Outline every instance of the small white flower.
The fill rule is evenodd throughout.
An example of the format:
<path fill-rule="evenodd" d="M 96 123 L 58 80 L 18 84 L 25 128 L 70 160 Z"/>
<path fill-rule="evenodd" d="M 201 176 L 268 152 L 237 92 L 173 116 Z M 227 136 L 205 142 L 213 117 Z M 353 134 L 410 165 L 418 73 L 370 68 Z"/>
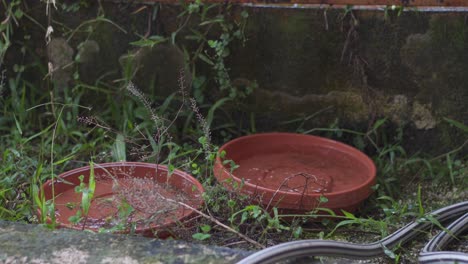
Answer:
<path fill-rule="evenodd" d="M 52 2 L 52 6 L 53 5 L 55 9 L 57 9 L 56 4 L 56 0 L 47 0 L 46 3 L 46 15 L 49 15 L 50 5 Z"/>
<path fill-rule="evenodd" d="M 52 77 L 54 70 L 53 64 L 50 62 L 48 62 L 48 73 L 47 75 Z"/>
<path fill-rule="evenodd" d="M 52 26 L 48 26 L 45 37 L 46 41 L 46 46 L 51 40 L 51 35 L 53 32 L 54 31 Z"/>

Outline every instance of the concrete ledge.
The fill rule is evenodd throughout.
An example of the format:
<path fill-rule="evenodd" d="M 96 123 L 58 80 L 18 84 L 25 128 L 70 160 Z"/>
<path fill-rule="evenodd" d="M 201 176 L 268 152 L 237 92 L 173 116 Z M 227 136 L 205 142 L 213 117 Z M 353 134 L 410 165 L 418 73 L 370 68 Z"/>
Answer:
<path fill-rule="evenodd" d="M 220 247 L 214 247 L 177 241 L 152 239 L 127 235 L 99 234 L 62 229 L 56 230 L 51 230 L 39 225 L 31 225 L 19 223 L 0 221 L 0 263 L 71 263 L 75 264 L 82 263 L 110 263 L 114 264 L 123 263 L 201 263 L 205 264 L 212 263 L 234 263 L 247 256 L 250 252 Z"/>

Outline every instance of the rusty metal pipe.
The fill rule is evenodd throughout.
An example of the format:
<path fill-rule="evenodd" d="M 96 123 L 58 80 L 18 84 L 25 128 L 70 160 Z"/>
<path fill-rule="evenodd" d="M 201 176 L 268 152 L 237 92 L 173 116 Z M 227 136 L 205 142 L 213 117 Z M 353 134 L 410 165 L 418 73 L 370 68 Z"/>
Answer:
<path fill-rule="evenodd" d="M 203 0 L 203 3 L 224 3 L 228 2 L 234 4 L 250 7 L 273 8 L 296 9 L 324 9 L 328 8 L 339 9 L 349 8 L 351 6 L 353 10 L 367 10 L 384 11 L 393 8 L 405 7 L 403 11 L 436 12 L 468 12 L 468 0 L 262 0 L 253 0 L 249 1 L 243 0 Z M 157 3 L 170 4 L 179 4 L 179 0 L 134 0 L 132 4 L 153 4 Z M 111 2 L 128 3 L 128 0 L 105 0 L 103 1 Z"/>

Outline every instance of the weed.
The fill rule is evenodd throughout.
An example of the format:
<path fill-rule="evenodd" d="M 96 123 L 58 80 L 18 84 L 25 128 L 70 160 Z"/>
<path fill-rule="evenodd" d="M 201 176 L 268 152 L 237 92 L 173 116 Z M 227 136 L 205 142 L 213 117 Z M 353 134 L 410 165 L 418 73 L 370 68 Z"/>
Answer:
<path fill-rule="evenodd" d="M 109 216 L 106 220 L 105 227 L 100 227 L 99 233 L 109 233 L 125 231 L 129 231 L 129 233 L 134 233 L 136 229 L 136 222 L 130 221 L 132 215 L 134 214 L 135 210 L 125 199 L 120 199 L 118 206 L 117 216 Z M 110 201 L 113 202 L 115 201 Z"/>
<path fill-rule="evenodd" d="M 94 172 L 94 166 L 93 162 L 90 162 L 90 172 L 88 180 L 88 187 L 84 182 L 84 175 L 79 175 L 80 184 L 77 186 L 75 186 L 75 193 L 81 193 L 82 198 L 80 205 L 80 210 L 77 210 L 76 215 L 69 217 L 69 221 L 74 224 L 78 224 L 79 222 L 83 221 L 82 226 L 83 231 L 88 221 L 88 216 L 89 210 L 91 206 L 91 202 L 94 196 L 96 184 Z"/>
<path fill-rule="evenodd" d="M 36 171 L 35 176 L 34 174 L 33 182 L 31 186 L 32 190 L 31 189 L 32 196 L 40 212 L 41 219 L 40 220 L 41 223 L 46 223 L 47 219 L 51 212 L 52 212 L 53 208 L 48 208 L 45 198 L 44 192 L 42 187 L 42 184 L 40 184 L 40 176 L 42 172 L 42 165 L 40 165 Z M 54 216 L 55 218 L 55 213 L 52 217 L 52 220 Z M 40 190 L 38 186 L 41 186 Z"/>
<path fill-rule="evenodd" d="M 195 49 L 191 50 L 184 48 L 187 65 L 190 67 L 195 85 L 195 97 L 197 101 L 201 103 L 205 100 L 205 92 L 197 89 L 204 89 L 204 85 L 206 77 L 197 73 L 196 62 L 200 61 L 205 63 L 211 67 L 213 71 L 212 77 L 216 83 L 221 92 L 226 91 L 229 98 L 244 97 L 249 91 L 240 91 L 232 86 L 229 75 L 229 71 L 225 64 L 225 60 L 230 54 L 229 46 L 235 41 L 245 42 L 245 37 L 244 32 L 247 21 L 249 15 L 246 11 L 242 11 L 239 21 L 228 19 L 231 11 L 231 4 L 224 5 L 214 4 L 202 4 L 201 1 L 196 1 L 182 6 L 186 9 L 179 15 L 182 21 L 179 28 L 171 34 L 171 43 L 177 44 L 176 37 L 185 27 L 189 27 L 189 31 L 194 34 L 186 36 L 186 39 L 193 41 L 199 46 Z M 189 21 L 196 18 L 200 21 L 194 28 Z M 211 32 L 220 32 L 216 40 L 211 37 Z"/>
<path fill-rule="evenodd" d="M 208 233 L 211 231 L 211 227 L 212 226 L 204 224 L 206 225 L 201 225 L 199 228 L 201 232 L 193 234 L 192 237 L 197 240 L 205 240 L 210 238 L 212 236 Z"/>

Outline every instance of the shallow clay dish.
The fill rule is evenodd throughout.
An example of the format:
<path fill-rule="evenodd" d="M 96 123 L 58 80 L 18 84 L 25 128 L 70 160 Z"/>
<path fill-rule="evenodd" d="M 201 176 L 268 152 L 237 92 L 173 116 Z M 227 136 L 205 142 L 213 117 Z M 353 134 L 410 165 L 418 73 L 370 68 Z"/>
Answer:
<path fill-rule="evenodd" d="M 88 185 L 90 170 L 89 166 L 75 169 L 61 174 L 55 182 L 49 181 L 42 185 L 46 200 L 52 200 L 52 186 L 54 186 L 56 214 L 56 220 L 60 227 L 82 230 L 83 228 L 88 230 L 97 231 L 102 228 L 111 230 L 119 223 L 123 223 L 129 226 L 133 226 L 135 232 L 148 236 L 156 236 L 163 238 L 174 234 L 174 229 L 182 225 L 194 216 L 192 210 L 181 205 L 177 202 L 182 202 L 194 208 L 199 208 L 202 204 L 203 187 L 196 179 L 184 172 L 176 170 L 168 178 L 168 171 L 166 166 L 147 163 L 131 162 L 119 162 L 115 163 L 94 164 L 94 172 L 96 185 L 94 194 L 87 219 L 74 224 L 69 222 L 69 217 L 75 215 L 80 206 L 83 193 L 75 192 L 75 186 L 80 184 L 79 176 L 84 175 L 84 182 Z M 118 218 L 122 216 L 123 208 L 127 205 L 131 205 L 132 213 L 126 215 L 124 220 Z M 117 232 L 128 233 L 128 229 Z"/>
<path fill-rule="evenodd" d="M 232 140 L 221 147 L 214 168 L 215 177 L 229 189 L 254 197 L 260 197 L 262 205 L 268 209 L 275 207 L 284 211 L 307 212 L 319 207 L 331 209 L 338 213 L 342 210 L 352 212 L 356 210 L 360 203 L 372 193 L 371 187 L 375 184 L 376 169 L 374 164 L 370 158 L 358 150 L 343 143 L 315 136 L 289 133 L 266 133 L 246 136 Z M 319 203 L 319 199 L 323 195 L 329 200 L 325 203 Z M 233 170 L 233 163 L 240 167 Z"/>

